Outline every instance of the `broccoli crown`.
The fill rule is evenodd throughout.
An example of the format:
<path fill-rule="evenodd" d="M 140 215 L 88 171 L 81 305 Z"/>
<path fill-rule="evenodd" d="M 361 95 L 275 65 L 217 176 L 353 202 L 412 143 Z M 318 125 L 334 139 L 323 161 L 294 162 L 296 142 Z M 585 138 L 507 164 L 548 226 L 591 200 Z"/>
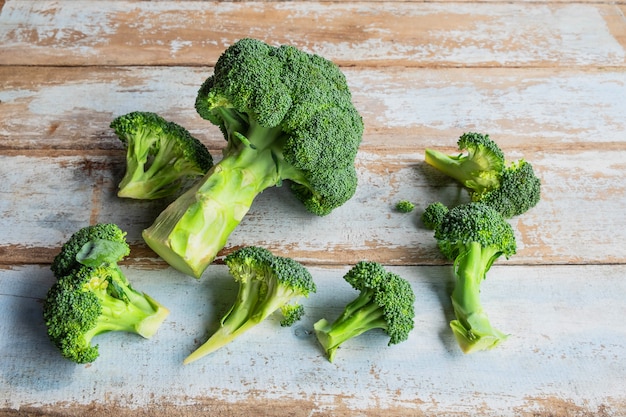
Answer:
<path fill-rule="evenodd" d="M 288 290 L 295 295 L 307 297 L 311 293 L 316 292 L 316 286 L 309 271 L 298 262 L 290 258 L 276 256 L 267 249 L 256 246 L 248 246 L 237 250 L 226 256 L 224 260 L 235 280 L 244 284 L 253 280 L 262 282 L 260 293 L 267 296 L 278 286 Z"/>
<path fill-rule="evenodd" d="M 91 292 L 82 289 L 89 280 L 90 268 L 81 269 L 79 273 L 63 277 L 54 283 L 48 292 L 43 305 L 43 316 L 50 339 L 59 350 L 63 356 L 77 363 L 86 363 L 93 362 L 99 355 L 98 346 L 91 346 L 91 336 L 88 332 L 96 327 L 102 308 L 96 296 Z"/>
<path fill-rule="evenodd" d="M 540 191 L 541 185 L 540 180 L 535 174 L 532 165 L 524 160 L 520 160 L 516 162 L 508 165 L 502 172 L 499 187 L 481 194 L 477 195 L 472 194 L 472 200 L 479 201 L 489 205 L 493 207 L 497 210 L 506 218 L 510 218 L 524 213 L 534 207 L 540 200 Z"/>
<path fill-rule="evenodd" d="M 504 154 L 497 144 L 486 135 L 470 132 L 462 135 L 457 142 L 460 151 L 465 152 L 458 155 L 449 155 L 427 148 L 425 160 L 430 165 L 458 181 L 467 188 L 478 194 L 499 186 L 500 174 L 505 164 Z"/>
<path fill-rule="evenodd" d="M 505 157 L 503 152 L 499 146 L 491 139 L 488 134 L 482 134 L 473 132 L 464 133 L 458 140 L 457 144 L 460 151 L 467 151 L 467 159 L 473 160 L 482 158 L 486 158 L 489 162 L 490 166 L 502 166 L 504 163 Z"/>
<path fill-rule="evenodd" d="M 183 127 L 173 122 L 168 121 L 155 113 L 136 111 L 115 118 L 110 125 L 126 148 L 127 169 L 124 177 L 119 184 L 118 196 L 141 199 L 154 199 L 172 195 L 180 189 L 185 179 L 204 175 L 213 165 L 212 157 L 206 147 Z"/>
<path fill-rule="evenodd" d="M 503 216 L 491 206 L 478 202 L 472 202 L 452 207 L 445 215 L 435 229 L 435 237 L 442 253 L 449 259 L 454 260 L 461 254 L 467 251 L 471 244 L 476 243 L 481 247 L 492 249 L 497 256 L 503 255 L 508 257 L 516 253 L 516 242 L 513 229 Z"/>
<path fill-rule="evenodd" d="M 129 255 L 130 249 L 126 241 L 126 232 L 122 231 L 116 224 L 108 223 L 99 223 L 82 228 L 73 234 L 62 246 L 60 251 L 55 257 L 51 265 L 51 270 L 56 278 L 63 277 L 82 265 L 78 259 L 79 255 L 84 258 L 95 243 L 107 243 L 111 246 L 117 246 L 116 250 L 110 249 L 104 252 L 105 260 L 109 262 L 117 262 Z"/>
<path fill-rule="evenodd" d="M 447 206 L 440 202 L 435 202 L 428 205 L 422 214 L 422 221 L 427 228 L 434 230 L 443 220 L 449 210 Z"/>
<path fill-rule="evenodd" d="M 317 55 L 307 53 L 288 45 L 274 47 L 258 40 L 244 38 L 230 46 L 218 59 L 214 72 L 201 86 L 196 101 L 196 108 L 200 116 L 219 126 L 229 144 L 225 151 L 226 155 L 237 150 L 239 141 L 260 151 L 271 146 L 271 154 L 281 178 L 294 181 L 294 193 L 310 212 L 320 215 L 325 215 L 351 198 L 356 190 L 357 178 L 354 163 L 363 132 L 363 121 L 355 107 L 344 75 L 336 64 Z"/>

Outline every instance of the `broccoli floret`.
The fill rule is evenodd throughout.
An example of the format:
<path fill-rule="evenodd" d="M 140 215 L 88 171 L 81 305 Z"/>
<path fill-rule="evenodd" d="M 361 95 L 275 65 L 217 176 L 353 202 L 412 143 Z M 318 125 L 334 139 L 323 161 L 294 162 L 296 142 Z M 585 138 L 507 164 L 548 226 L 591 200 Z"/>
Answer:
<path fill-rule="evenodd" d="M 524 160 L 520 160 L 506 166 L 502 172 L 499 187 L 481 194 L 471 194 L 472 200 L 482 202 L 491 206 L 497 210 L 506 218 L 510 218 L 524 213 L 537 205 L 540 200 L 541 181 L 535 174 L 532 165 Z"/>
<path fill-rule="evenodd" d="M 279 186 L 286 180 L 290 182 L 293 193 L 312 214 L 324 216 L 351 198 L 356 190 L 357 178 L 354 163 L 363 133 L 362 118 L 354 107 L 345 77 L 337 65 L 319 56 L 306 53 L 291 46 L 274 47 L 254 39 L 242 39 L 228 48 L 218 59 L 213 73 L 199 89 L 195 105 L 199 115 L 219 127 L 227 142 L 222 159 L 204 178 L 165 209 L 143 235 L 148 245 L 170 265 L 184 273 L 198 278 L 224 246 L 228 238 L 248 211 L 256 196 L 268 187 Z"/>
<path fill-rule="evenodd" d="M 103 261 L 111 263 L 117 263 L 130 254 L 130 249 L 126 241 L 126 232 L 122 231 L 116 224 L 110 223 L 100 223 L 93 225 L 84 227 L 75 232 L 62 246 L 59 252 L 52 261 L 51 268 L 54 275 L 57 279 L 67 275 L 73 270 L 82 266 L 81 259 L 76 258 L 85 258 L 89 256 L 90 250 L 96 243 L 101 247 L 107 245 L 109 249 L 99 254 L 104 257 Z"/>
<path fill-rule="evenodd" d="M 398 202 L 397 202 L 395 207 L 396 211 L 400 212 L 401 213 L 408 213 L 412 212 L 415 208 L 415 204 L 407 200 L 402 200 Z"/>
<path fill-rule="evenodd" d="M 449 155 L 429 148 L 425 150 L 425 161 L 438 170 L 456 180 L 476 194 L 498 187 L 500 180 L 500 174 L 505 164 L 504 154 L 497 144 L 486 135 L 470 132 L 462 135 L 457 142 L 458 147 L 463 153 L 456 155 Z"/>
<path fill-rule="evenodd" d="M 119 185 L 118 196 L 127 198 L 142 199 L 156 199 L 172 195 L 178 192 L 187 180 L 204 175 L 213 165 L 212 157 L 206 147 L 183 127 L 173 122 L 167 121 L 155 113 L 135 111 L 115 118 L 110 125 L 126 148 L 126 172 Z"/>
<path fill-rule="evenodd" d="M 283 313 L 283 318 L 280 323 L 281 326 L 286 327 L 291 326 L 298 321 L 303 317 L 305 312 L 303 304 L 285 304 L 280 308 L 282 315 Z"/>
<path fill-rule="evenodd" d="M 459 345 L 464 353 L 468 353 L 480 350 L 491 349 L 507 338 L 507 335 L 492 327 L 480 301 L 480 285 L 494 262 L 503 255 L 507 258 L 516 253 L 516 242 L 514 232 L 511 226 L 497 210 L 483 203 L 471 202 L 452 207 L 436 226 L 434 236 L 443 255 L 454 263 L 455 283 L 451 298 L 456 318 L 450 324 Z"/>
<path fill-rule="evenodd" d="M 406 340 L 414 325 L 414 307 L 415 295 L 409 283 L 403 278 L 393 273 L 386 271 L 383 266 L 375 262 L 361 261 L 345 274 L 344 278 L 352 287 L 360 292 L 356 298 L 346 305 L 341 315 L 332 323 L 323 318 L 316 322 L 314 326 L 316 337 L 326 353 L 330 362 L 333 362 L 337 350 L 344 342 L 372 329 L 381 329 L 389 335 L 390 339 L 388 345 L 396 344 Z"/>
<path fill-rule="evenodd" d="M 448 211 L 448 207 L 440 202 L 435 202 L 426 207 L 426 208 L 422 215 L 422 221 L 427 228 L 433 230 L 441 223 L 443 219 L 446 215 Z"/>
<path fill-rule="evenodd" d="M 229 343 L 270 316 L 273 312 L 280 310 L 286 315 L 281 325 L 291 325 L 302 315 L 303 309 L 297 302 L 299 298 L 308 297 L 310 293 L 316 292 L 316 287 L 311 275 L 304 266 L 292 259 L 278 256 L 263 248 L 254 246 L 249 246 L 237 250 L 226 256 L 225 261 L 230 273 L 239 286 L 238 294 L 232 306 L 221 320 L 219 329 L 210 336 L 208 340 L 184 360 L 185 365 L 195 361 L 213 352 Z"/>
<path fill-rule="evenodd" d="M 484 203 L 492 206 L 508 219 L 524 213 L 536 205 L 540 199 L 540 179 L 535 175 L 532 165 L 524 160 L 513 162 L 507 161 L 502 151 L 497 144 L 486 135 L 475 133 L 465 133 L 458 141 L 459 149 L 468 151 L 468 154 L 454 155 L 448 155 L 428 148 L 425 153 L 426 162 L 442 172 L 458 181 L 468 190 L 471 201 Z"/>
<path fill-rule="evenodd" d="M 43 306 L 43 315 L 49 337 L 64 357 L 79 364 L 93 362 L 99 355 L 98 345 L 92 346 L 92 339 L 99 334 L 112 331 L 123 331 L 138 334 L 145 338 L 152 337 L 169 314 L 169 310 L 146 294 L 135 291 L 117 263 L 130 251 L 124 238 L 125 233 L 112 224 L 98 224 L 78 230 L 64 245 L 59 255 L 55 258 L 53 270 L 57 279 L 47 293 Z"/>

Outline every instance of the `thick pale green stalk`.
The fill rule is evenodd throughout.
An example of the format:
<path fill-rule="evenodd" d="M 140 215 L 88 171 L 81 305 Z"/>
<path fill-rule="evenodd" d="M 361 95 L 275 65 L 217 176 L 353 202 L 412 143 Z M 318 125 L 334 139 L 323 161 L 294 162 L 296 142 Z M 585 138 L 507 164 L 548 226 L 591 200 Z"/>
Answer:
<path fill-rule="evenodd" d="M 258 298 L 262 291 L 262 287 L 266 284 L 261 280 L 257 280 L 252 274 L 241 282 L 236 300 L 231 308 L 221 320 L 219 329 L 212 334 L 208 340 L 186 358 L 183 363 L 188 364 L 197 360 L 217 350 L 226 345 L 251 328 L 255 326 L 265 318 L 257 316 L 256 311 L 258 304 L 263 304 L 264 300 Z"/>
<path fill-rule="evenodd" d="M 466 187 L 476 191 L 480 191 L 495 188 L 499 185 L 499 178 L 488 171 L 483 171 L 485 168 L 464 156 L 451 156 L 441 152 L 431 149 L 426 149 L 425 154 L 425 162 L 432 166 L 441 172 L 454 179 Z"/>
<path fill-rule="evenodd" d="M 455 260 L 455 268 L 456 282 L 451 297 L 455 313 L 456 319 L 450 322 L 451 327 L 459 345 L 464 353 L 469 353 L 481 350 L 491 349 L 507 338 L 507 335 L 492 327 L 488 318 L 482 306 L 480 298 L 480 286 L 486 275 L 487 271 L 491 265 L 491 259 L 494 255 L 492 251 L 483 249 L 479 243 L 474 242 L 468 251 Z"/>
<path fill-rule="evenodd" d="M 176 200 L 162 212 L 151 226 L 143 232 L 144 240 L 154 251 L 173 267 L 186 274 L 199 278 L 226 243 L 229 236 L 247 213 L 257 195 L 265 189 L 280 183 L 280 177 L 271 153 L 271 148 L 258 148 L 244 147 L 238 154 L 227 156 L 212 168 L 199 183 Z"/>
<path fill-rule="evenodd" d="M 108 295 L 100 296 L 102 308 L 102 312 L 97 324 L 93 329 L 86 334 L 86 338 L 89 339 L 99 334 L 111 331 L 120 331 L 136 333 L 147 339 L 152 337 L 157 331 L 163 322 L 169 314 L 169 310 L 150 297 L 144 294 L 138 293 L 128 301 L 123 301 Z"/>

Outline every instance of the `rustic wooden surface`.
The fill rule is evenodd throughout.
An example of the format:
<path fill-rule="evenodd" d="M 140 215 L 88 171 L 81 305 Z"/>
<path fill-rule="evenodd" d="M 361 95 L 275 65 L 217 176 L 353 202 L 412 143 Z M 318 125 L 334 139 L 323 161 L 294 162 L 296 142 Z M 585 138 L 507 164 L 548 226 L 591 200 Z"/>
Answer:
<path fill-rule="evenodd" d="M 600 1 L 459 1 L 355 2 L 53 1 L 0 0 L 0 366 L 0 415 L 239 416 L 625 416 L 626 412 L 626 70 L 626 3 Z M 367 128 L 357 162 L 360 184 L 354 199 L 325 218 L 312 218 L 284 188 L 263 192 L 225 249 L 254 243 L 307 264 L 318 284 L 319 292 L 306 301 L 309 313 L 296 327 L 275 332 L 275 318 L 213 355 L 184 368 L 180 361 L 203 339 L 236 291 L 223 265 L 212 265 L 199 281 L 169 269 L 142 243 L 140 234 L 167 202 L 126 202 L 114 196 L 125 162 L 122 147 L 107 125 L 114 116 L 134 110 L 152 110 L 187 127 L 217 155 L 224 143 L 218 130 L 194 114 L 195 93 L 223 49 L 245 35 L 276 44 L 289 43 L 333 60 L 342 66 Z M 482 290 L 483 300 L 495 326 L 513 335 L 503 346 L 489 352 L 463 356 L 449 332 L 451 268 L 439 255 L 431 234 L 418 222 L 419 211 L 436 198 L 450 204 L 465 198 L 457 186 L 423 164 L 425 146 L 453 151 L 457 137 L 465 131 L 489 132 L 510 157 L 531 160 L 543 183 L 543 200 L 534 210 L 512 221 L 518 236 L 519 254 L 494 266 Z M 101 357 L 89 366 L 76 366 L 62 359 L 48 341 L 41 317 L 41 301 L 53 279 L 48 265 L 62 243 L 79 227 L 107 220 L 127 229 L 133 252 L 124 265 L 135 286 L 166 302 L 172 313 L 156 337 L 147 341 L 121 333 L 100 338 Z M 416 292 L 416 329 L 406 343 L 387 348 L 383 334 L 373 332 L 349 343 L 331 365 L 322 355 L 311 332 L 314 320 L 333 313 L 355 294 L 340 277 L 361 258 L 379 261 L 409 279 Z M 415 200 L 419 210 L 406 216 L 391 210 L 397 199 Z"/>

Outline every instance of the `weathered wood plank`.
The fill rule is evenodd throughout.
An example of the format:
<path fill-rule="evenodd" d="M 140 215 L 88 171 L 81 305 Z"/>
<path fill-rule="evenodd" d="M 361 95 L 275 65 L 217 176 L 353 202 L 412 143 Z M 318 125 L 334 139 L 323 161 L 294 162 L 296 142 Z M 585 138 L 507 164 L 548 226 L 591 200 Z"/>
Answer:
<path fill-rule="evenodd" d="M 416 329 L 406 342 L 387 348 L 384 333 L 369 332 L 343 345 L 332 365 L 323 356 L 312 333 L 312 324 L 321 317 L 336 317 L 341 306 L 356 294 L 341 278 L 346 268 L 310 269 L 320 289 L 304 302 L 308 315 L 293 328 L 279 328 L 278 317 L 272 317 L 235 342 L 194 364 L 183 366 L 180 361 L 203 340 L 234 297 L 236 289 L 223 266 L 212 266 L 208 276 L 198 282 L 169 270 L 124 269 L 136 287 L 165 302 L 171 308 L 171 315 L 154 338 L 148 341 L 128 334 L 109 334 L 98 337 L 101 357 L 90 366 L 75 366 L 62 359 L 48 341 L 41 317 L 41 300 L 53 280 L 47 268 L 29 266 L 0 270 L 0 349 L 3 359 L 0 366 L 0 415 L 10 415 L 9 408 L 40 415 L 49 409 L 64 415 L 191 415 L 200 412 L 233 416 L 263 415 L 286 416 L 383 416 L 495 416 L 502 417 L 614 415 L 626 414 L 626 397 L 624 392 L 626 324 L 618 318 L 626 316 L 624 266 L 593 266 L 515 267 L 495 265 L 483 285 L 482 298 L 493 324 L 512 336 L 493 351 L 464 356 L 458 349 L 447 324 L 452 315 L 449 300 L 450 280 L 449 267 L 412 267 L 390 268 L 408 279 L 416 292 Z"/>
<path fill-rule="evenodd" d="M 410 69 L 392 68 L 378 69 L 346 68 L 345 72 L 357 107 L 363 116 L 366 129 L 363 147 L 369 149 L 420 149 L 426 146 L 453 146 L 461 133 L 472 130 L 488 133 L 504 147 L 532 151 L 536 150 L 593 148 L 603 142 L 603 149 L 623 148 L 626 128 L 626 72 L 619 70 L 494 69 Z M 213 149 L 219 149 L 225 144 L 218 129 L 200 118 L 193 109 L 198 87 L 213 72 L 212 68 L 169 67 L 83 68 L 0 67 L 0 151 L 21 150 L 30 152 L 37 149 L 102 150 L 121 149 L 108 124 L 115 116 L 135 110 L 154 111 L 185 126 Z"/>
<path fill-rule="evenodd" d="M 357 160 L 359 187 L 353 199 L 326 217 L 311 216 L 292 195 L 287 187 L 267 190 L 257 198 L 251 210 L 230 238 L 225 253 L 238 246 L 254 244 L 268 247 L 310 264 L 348 264 L 367 258 L 394 265 L 442 263 L 430 230 L 423 229 L 418 217 L 422 209 L 432 201 L 440 200 L 447 204 L 463 201 L 467 196 L 454 184 L 423 163 L 423 150 L 417 149 L 413 152 L 388 151 L 360 152 Z M 123 150 L 119 154 L 46 157 L 0 156 L 0 264 L 50 262 L 61 244 L 77 229 L 94 222 L 114 222 L 126 230 L 133 247 L 132 263 L 154 262 L 154 254 L 145 247 L 140 236 L 141 230 L 150 225 L 167 201 L 141 202 L 117 198 L 115 191 L 124 169 Z M 536 208 L 511 222 L 518 233 L 519 253 L 506 262 L 513 264 L 569 264 L 626 263 L 626 218 L 626 187 L 623 181 L 625 151 L 582 150 L 570 152 L 534 151 L 526 154 L 514 148 L 510 154 L 512 159 L 524 158 L 532 162 L 543 183 L 543 200 Z M 406 215 L 394 212 L 393 207 L 399 199 L 411 199 L 419 208 L 412 214 Z"/>
<path fill-rule="evenodd" d="M 624 36 L 626 24 L 618 7 L 611 4 L 526 3 L 520 2 L 455 3 L 453 7 L 446 3 L 402 2 L 234 2 L 181 2 L 79 1 L 49 2 L 20 0 L 7 2 L 0 16 L 0 63 L 17 65 L 212 65 L 225 47 L 242 37 L 257 37 L 272 43 L 288 43 L 329 58 L 343 65 L 391 66 L 551 66 L 621 66 L 625 63 Z"/>

